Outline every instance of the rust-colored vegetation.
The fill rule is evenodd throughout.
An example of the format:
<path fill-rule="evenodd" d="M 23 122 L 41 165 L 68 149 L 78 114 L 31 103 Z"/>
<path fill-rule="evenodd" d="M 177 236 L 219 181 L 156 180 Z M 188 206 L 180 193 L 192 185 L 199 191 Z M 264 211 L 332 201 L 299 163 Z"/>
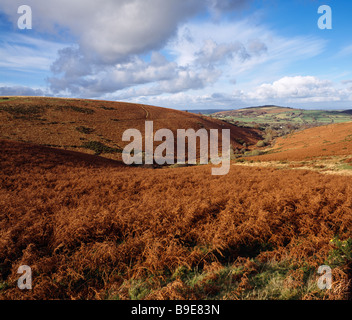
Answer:
<path fill-rule="evenodd" d="M 9 141 L 0 142 L 0 298 L 5 299 L 289 299 L 346 299 L 350 296 L 352 216 L 352 186 L 350 177 L 330 176 L 303 170 L 278 170 L 271 168 L 255 168 L 232 166 L 229 174 L 224 176 L 211 176 L 211 166 L 200 166 L 170 169 L 149 169 L 126 167 L 115 161 L 71 152 Z M 321 290 L 317 287 L 318 267 L 328 263 L 333 269 L 332 290 Z M 31 266 L 33 278 L 32 290 L 17 289 L 18 267 L 25 264 Z"/>
<path fill-rule="evenodd" d="M 280 161 L 284 160 L 295 161 L 300 161 L 310 159 L 332 156 L 345 156 L 352 155 L 352 122 L 347 122 L 345 123 L 333 124 L 311 128 L 288 135 L 277 139 L 273 148 L 267 149 L 268 153 L 259 157 L 251 158 L 254 160 L 258 159 L 265 161 Z"/>
<path fill-rule="evenodd" d="M 249 146 L 256 144 L 260 137 L 256 130 L 245 128 L 240 128 L 234 125 L 215 119 L 192 113 L 165 108 L 130 103 L 95 100 L 52 98 L 41 97 L 17 97 L 0 101 L 0 139 L 8 139 L 16 141 L 28 142 L 42 145 L 93 154 L 99 154 L 104 157 L 121 161 L 121 151 L 128 142 L 122 141 L 123 132 L 128 129 L 138 129 L 142 134 L 144 140 L 145 121 L 153 121 L 154 131 L 166 128 L 171 130 L 176 138 L 177 129 L 192 129 L 196 131 L 203 128 L 207 130 L 214 129 L 229 129 L 232 147 L 242 147 L 243 142 Z"/>

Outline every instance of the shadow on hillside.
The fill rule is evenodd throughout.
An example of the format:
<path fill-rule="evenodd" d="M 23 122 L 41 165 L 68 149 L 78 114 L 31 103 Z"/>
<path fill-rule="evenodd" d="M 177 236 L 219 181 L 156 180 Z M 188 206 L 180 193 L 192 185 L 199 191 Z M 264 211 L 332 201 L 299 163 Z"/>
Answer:
<path fill-rule="evenodd" d="M 3 169 L 11 167 L 19 167 L 27 169 L 38 167 L 48 169 L 64 165 L 68 167 L 120 167 L 118 168 L 126 167 L 126 165 L 119 161 L 109 159 L 94 155 L 91 155 L 74 151 L 53 148 L 29 143 L 18 142 L 6 140 L 0 140 L 0 168 Z"/>

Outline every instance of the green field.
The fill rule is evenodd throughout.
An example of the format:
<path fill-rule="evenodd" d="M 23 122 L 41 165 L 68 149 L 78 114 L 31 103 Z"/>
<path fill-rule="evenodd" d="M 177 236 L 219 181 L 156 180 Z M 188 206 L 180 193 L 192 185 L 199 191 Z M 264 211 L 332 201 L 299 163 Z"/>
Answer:
<path fill-rule="evenodd" d="M 222 112 L 214 114 L 212 116 L 228 122 L 235 123 L 238 125 L 254 126 L 258 125 L 275 126 L 286 125 L 289 123 L 293 125 L 323 125 L 333 123 L 338 123 L 352 121 L 352 118 L 350 114 L 339 111 L 313 110 L 282 108 L 284 110 L 273 113 L 269 113 L 275 108 L 262 107 L 264 108 L 251 108 L 236 110 L 228 112 Z"/>

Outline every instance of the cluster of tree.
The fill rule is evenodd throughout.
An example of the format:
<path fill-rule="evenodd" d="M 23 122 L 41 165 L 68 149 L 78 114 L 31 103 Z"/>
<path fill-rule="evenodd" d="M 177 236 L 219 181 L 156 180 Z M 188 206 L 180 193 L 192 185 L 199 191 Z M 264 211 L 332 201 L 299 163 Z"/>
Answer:
<path fill-rule="evenodd" d="M 263 133 L 263 140 L 265 144 L 266 145 L 270 144 L 275 138 L 285 136 L 292 133 L 296 131 L 304 130 L 313 127 L 315 127 L 322 124 L 313 123 L 307 124 L 309 123 L 291 123 L 287 122 L 289 123 L 279 124 L 265 124 L 257 125 L 256 128 L 261 130 Z"/>

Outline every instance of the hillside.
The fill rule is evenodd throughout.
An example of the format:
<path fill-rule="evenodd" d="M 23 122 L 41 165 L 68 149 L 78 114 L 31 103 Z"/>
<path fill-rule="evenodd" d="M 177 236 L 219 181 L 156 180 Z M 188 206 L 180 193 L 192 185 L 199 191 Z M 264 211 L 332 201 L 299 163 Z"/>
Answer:
<path fill-rule="evenodd" d="M 268 127 L 268 126 L 279 129 L 285 126 L 296 129 L 301 128 L 305 128 L 311 126 L 316 126 L 333 123 L 337 123 L 351 121 L 351 115 L 348 111 L 344 112 L 338 111 L 316 110 L 308 110 L 274 106 L 263 106 L 261 107 L 252 107 L 235 110 L 213 113 L 212 117 L 225 120 L 227 122 L 236 124 L 241 126 L 254 127 L 258 126 L 263 127 Z"/>
<path fill-rule="evenodd" d="M 138 129 L 144 136 L 145 120 L 152 120 L 154 125 L 154 131 L 164 128 L 170 129 L 176 138 L 176 129 L 183 129 L 227 129 L 231 129 L 231 142 L 234 147 L 241 146 L 244 142 L 248 145 L 254 145 L 260 138 L 256 130 L 237 127 L 219 120 L 187 112 L 153 106 L 128 103 L 93 100 L 32 97 L 2 97 L 0 101 L 0 139 L 6 139 L 31 143 L 88 153 L 97 154 L 114 159 L 121 159 L 121 149 L 129 142 L 122 142 L 122 135 L 125 130 L 133 128 Z"/>
<path fill-rule="evenodd" d="M 181 300 L 200 299 L 347 299 L 350 295 L 350 259 L 344 253 L 351 248 L 352 213 L 351 208 L 351 178 L 321 175 L 313 172 L 298 170 L 278 170 L 271 168 L 247 168 L 233 165 L 229 174 L 222 176 L 211 176 L 211 165 L 157 170 L 129 167 L 116 170 L 115 162 L 107 159 L 95 163 L 96 157 L 24 143 L 0 141 L 0 205 L 0 299 L 120 299 L 172 299 Z M 317 266 L 328 263 L 333 269 L 332 290 L 320 290 L 317 286 Z M 32 290 L 18 290 L 18 267 L 25 264 L 32 268 Z"/>
<path fill-rule="evenodd" d="M 301 160 L 331 156 L 352 156 L 352 122 L 347 122 L 345 123 L 333 124 L 311 128 L 293 133 L 283 137 L 277 138 L 273 147 L 265 149 L 268 154 L 260 156 L 262 160 Z"/>
<path fill-rule="evenodd" d="M 352 150 L 352 123 L 337 124 L 297 132 L 286 138 L 278 138 L 272 149 L 259 148 L 266 154 L 259 157 L 241 158 L 245 163 L 232 162 L 230 172 L 222 176 L 212 176 L 211 165 L 157 169 L 126 166 L 118 160 L 105 158 L 105 152 L 120 148 L 118 133 L 130 126 L 142 128 L 146 119 L 155 119 L 158 126 L 201 125 L 208 128 L 227 126 L 222 122 L 183 112 L 149 106 L 86 100 L 34 98 L 13 98 L 0 102 L 1 129 L 5 139 L 0 139 L 0 265 L 0 299 L 93 299 L 146 300 L 171 299 L 175 300 L 240 299 L 350 299 L 352 229 L 351 176 L 326 175 L 295 167 L 261 166 L 263 159 L 274 159 L 282 153 L 290 165 L 292 159 L 318 155 L 323 145 L 334 158 L 337 154 L 348 156 Z M 17 271 L 20 264 L 32 267 L 33 290 L 19 290 L 17 286 L 18 275 Z M 317 268 L 324 264 L 331 266 L 333 275 L 332 290 L 320 290 L 317 285 L 318 275 Z M 89 154 L 92 150 L 69 147 L 72 143 L 80 143 L 97 138 L 105 147 L 100 156 Z M 234 144 L 240 133 L 249 139 L 257 131 L 228 125 L 233 131 Z M 53 143 L 61 143 L 58 148 L 45 145 L 48 138 Z M 38 140 L 36 144 L 14 140 Z"/>
<path fill-rule="evenodd" d="M 8 168 L 12 169 L 21 168 L 21 170 L 29 170 L 34 167 L 37 167 L 43 169 L 49 169 L 61 167 L 65 169 L 80 166 L 78 167 L 91 168 L 118 168 L 127 170 L 129 167 L 125 165 L 120 161 L 113 160 L 98 156 L 69 150 L 65 150 L 28 143 L 18 142 L 6 140 L 0 140 L 1 153 L 0 154 L 0 169 Z M 11 160 L 11 164 L 6 162 Z M 10 172 L 6 171 L 7 175 Z"/>

